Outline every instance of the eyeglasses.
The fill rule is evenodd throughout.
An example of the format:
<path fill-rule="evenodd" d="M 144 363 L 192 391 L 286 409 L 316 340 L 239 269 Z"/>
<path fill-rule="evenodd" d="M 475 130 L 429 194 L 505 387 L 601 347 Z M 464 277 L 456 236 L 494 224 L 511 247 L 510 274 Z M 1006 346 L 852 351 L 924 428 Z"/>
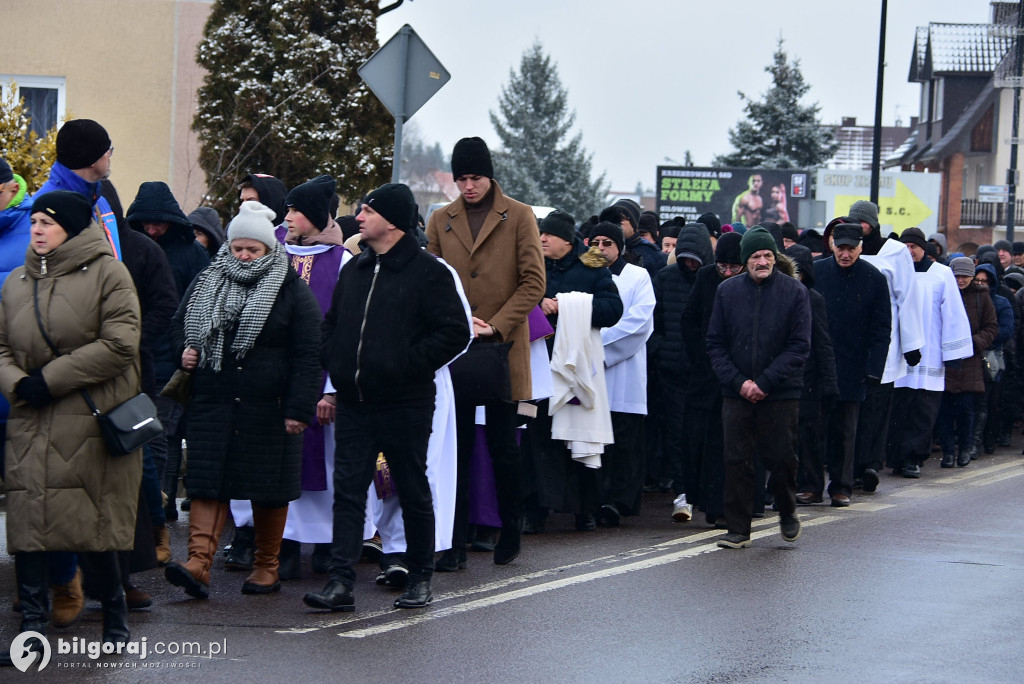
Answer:
<path fill-rule="evenodd" d="M 731 264 L 727 263 L 717 262 L 716 264 L 717 268 L 720 273 L 739 273 L 745 266 L 738 264 Z"/>
<path fill-rule="evenodd" d="M 988 285 L 990 281 L 986 278 L 982 278 L 974 277 L 974 282 L 981 284 Z"/>
<path fill-rule="evenodd" d="M 591 240 L 592 244 L 602 247 L 609 247 L 617 244 L 611 240 Z"/>
<path fill-rule="evenodd" d="M 108 151 L 109 156 L 112 156 L 114 151 L 114 147 L 115 146 L 111 145 Z"/>

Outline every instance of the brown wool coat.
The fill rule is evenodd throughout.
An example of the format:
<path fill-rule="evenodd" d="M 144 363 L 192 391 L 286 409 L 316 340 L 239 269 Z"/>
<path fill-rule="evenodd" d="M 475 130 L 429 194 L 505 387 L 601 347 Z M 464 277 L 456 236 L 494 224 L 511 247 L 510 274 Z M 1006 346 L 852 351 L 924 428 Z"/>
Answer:
<path fill-rule="evenodd" d="M 979 290 L 973 283 L 963 290 L 961 294 L 970 324 L 972 335 L 974 353 L 971 357 L 962 360 L 960 369 L 945 369 L 945 391 L 952 393 L 971 392 L 985 392 L 982 354 L 992 343 L 998 333 L 997 315 L 991 297 L 987 291 Z"/>
<path fill-rule="evenodd" d="M 14 270 L 4 282 L 0 296 L 0 390 L 11 403 L 6 442 L 7 534 L 8 552 L 55 550 L 80 551 L 128 550 L 133 547 L 137 504 L 142 468 L 142 451 L 112 458 L 107 452 L 98 423 L 78 390 L 85 388 L 100 411 L 106 411 L 140 392 L 139 360 L 140 308 L 133 282 L 125 266 L 114 258 L 101 229 L 94 223 L 45 257 L 46 273 L 42 273 L 42 259 L 29 249 L 25 265 Z M 54 401 L 41 408 L 33 408 L 15 397 L 15 387 L 32 369 L 40 369 Z M 32 293 L 37 285 L 41 320 L 61 355 L 55 357 L 38 327 Z"/>
<path fill-rule="evenodd" d="M 446 207 L 436 210 L 430 217 L 426 231 L 429 240 L 428 251 L 446 260 L 459 274 L 473 315 L 493 325 L 502 340 L 513 342 L 509 356 L 513 400 L 531 399 L 532 390 L 530 368 L 529 332 L 526 320 L 530 311 L 541 302 L 545 291 L 545 267 L 536 219 L 530 207 L 503 195 L 497 182 L 492 180 L 494 195 L 493 209 L 486 217 L 476 242 L 472 237 L 463 197 L 459 198 Z"/>

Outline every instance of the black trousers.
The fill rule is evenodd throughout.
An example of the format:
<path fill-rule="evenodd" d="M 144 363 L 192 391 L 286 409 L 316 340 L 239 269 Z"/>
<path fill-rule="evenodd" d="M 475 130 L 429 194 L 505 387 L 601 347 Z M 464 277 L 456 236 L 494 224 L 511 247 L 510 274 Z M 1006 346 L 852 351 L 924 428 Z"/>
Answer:
<path fill-rule="evenodd" d="M 827 442 L 826 452 L 827 456 L 827 465 L 830 481 L 828 487 L 828 494 L 845 494 L 849 496 L 852 491 L 856 434 L 861 402 L 838 401 L 828 419 Z"/>
<path fill-rule="evenodd" d="M 724 512 L 725 464 L 722 418 L 722 399 L 719 393 L 708 408 L 687 405 L 686 413 L 691 434 L 688 444 L 686 463 L 687 485 L 686 492 L 688 502 L 699 507 L 711 518 L 721 517 Z M 763 493 L 755 488 L 755 502 L 760 502 L 760 508 L 763 512 Z"/>
<path fill-rule="evenodd" d="M 638 515 L 640 508 L 644 469 L 645 422 L 646 416 L 638 414 L 611 412 L 615 444 L 606 446 L 602 456 L 601 479 L 602 503 L 614 505 L 621 515 Z"/>
<path fill-rule="evenodd" d="M 859 478 L 865 469 L 869 468 L 879 471 L 883 469 L 894 386 L 893 383 L 879 384 L 867 383 L 866 398 L 861 404 L 857 423 L 853 478 Z"/>
<path fill-rule="evenodd" d="M 895 388 L 893 396 L 893 403 L 890 418 L 888 443 L 886 454 L 887 466 L 900 470 L 905 464 L 920 465 L 930 457 L 933 429 L 941 406 L 943 392 L 906 388 Z"/>
<path fill-rule="evenodd" d="M 406 559 L 412 575 L 424 578 L 432 577 L 434 556 L 434 517 L 431 493 L 426 474 L 426 458 L 433 413 L 433 402 L 423 405 L 379 406 L 339 401 L 336 412 L 333 526 L 333 538 L 330 567 L 330 577 L 352 587 L 356 577 L 354 567 L 361 555 L 367 491 L 374 475 L 378 452 L 384 453 L 401 505 L 407 543 Z"/>
<path fill-rule="evenodd" d="M 797 462 L 796 454 L 799 400 L 764 401 L 752 403 L 744 399 L 727 397 L 723 399 L 722 422 L 726 426 L 724 443 L 726 469 L 724 510 L 729 532 L 749 536 L 754 508 L 753 502 L 755 487 L 763 487 L 763 481 L 756 481 L 754 463 L 755 453 L 770 474 L 770 481 L 780 517 L 793 516 L 796 507 L 795 498 Z"/>
<path fill-rule="evenodd" d="M 667 472 L 675 495 L 686 492 L 689 498 L 686 470 L 688 439 L 694 437 L 688 429 L 690 422 L 684 400 L 686 385 L 683 380 L 668 374 L 664 374 L 659 378 L 662 391 L 660 409 L 664 417 L 661 434 L 662 452 L 664 461 L 663 472 Z"/>
<path fill-rule="evenodd" d="M 818 399 L 801 399 L 800 404 L 798 448 L 799 465 L 798 482 L 798 491 L 821 495 L 824 490 L 824 472 L 826 436 L 825 417 Z"/>
<path fill-rule="evenodd" d="M 485 406 L 485 430 L 486 440 L 492 463 L 499 513 L 503 526 L 516 526 L 522 514 L 523 502 L 523 468 L 519 445 L 516 438 L 517 416 L 517 402 L 496 402 Z M 465 548 L 468 536 L 470 475 L 472 457 L 476 434 L 476 405 L 456 403 L 457 442 L 457 469 L 456 502 L 453 535 L 453 549 Z"/>

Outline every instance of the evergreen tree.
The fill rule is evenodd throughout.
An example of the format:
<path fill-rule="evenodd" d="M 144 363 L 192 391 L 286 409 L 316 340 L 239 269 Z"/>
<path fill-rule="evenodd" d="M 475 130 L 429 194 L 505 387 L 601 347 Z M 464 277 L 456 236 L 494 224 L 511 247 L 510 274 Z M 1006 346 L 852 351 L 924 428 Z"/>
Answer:
<path fill-rule="evenodd" d="M 200 163 L 207 176 L 208 187 L 204 202 L 227 214 L 234 209 L 237 181 L 252 172 L 276 175 L 290 188 L 324 172 L 338 179 L 337 191 L 343 200 L 352 201 L 391 178 L 393 119 L 355 71 L 377 48 L 376 32 L 377 0 L 215 0 L 197 52 L 197 60 L 208 72 L 198 93 L 198 110 L 193 123 L 201 144 Z"/>
<path fill-rule="evenodd" d="M 791 168 L 809 168 L 821 165 L 836 153 L 838 146 L 831 129 L 822 126 L 818 118 L 820 106 L 816 104 L 804 106 L 799 101 L 811 89 L 801 74 L 799 59 L 789 63 L 781 38 L 774 56 L 773 64 L 764 69 L 772 75 L 773 84 L 761 102 L 755 102 L 740 92 L 747 118 L 729 131 L 729 138 L 735 152 L 715 157 L 713 164 L 717 166 Z"/>
<path fill-rule="evenodd" d="M 567 111 L 568 92 L 560 83 L 556 67 L 538 42 L 523 54 L 519 73 L 510 70 L 510 77 L 499 98 L 498 115 L 491 111 L 490 116 L 504 149 L 493 154 L 496 177 L 507 194 L 525 203 L 560 208 L 578 217 L 588 216 L 601 208 L 606 193 L 603 175 L 591 181 L 591 155 L 583 148 L 581 132 L 566 140 L 575 121 L 575 113 Z"/>
<path fill-rule="evenodd" d="M 0 155 L 9 165 L 14 173 L 19 175 L 26 181 L 28 194 L 33 193 L 44 184 L 56 159 L 56 127 L 52 128 L 41 138 L 31 128 L 31 118 L 25 110 L 23 99 L 15 96 L 15 83 L 9 88 L 5 88 L 0 104 Z"/>

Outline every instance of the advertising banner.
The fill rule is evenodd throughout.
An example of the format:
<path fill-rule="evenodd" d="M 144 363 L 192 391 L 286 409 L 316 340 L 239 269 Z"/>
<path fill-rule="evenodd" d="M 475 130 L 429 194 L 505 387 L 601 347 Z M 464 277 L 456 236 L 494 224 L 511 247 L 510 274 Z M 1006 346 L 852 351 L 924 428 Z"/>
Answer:
<path fill-rule="evenodd" d="M 797 200 L 807 198 L 809 190 L 809 179 L 807 170 L 692 167 L 658 166 L 657 171 L 657 211 L 662 222 L 683 215 L 690 222 L 708 211 L 716 214 L 724 225 L 741 220 L 747 227 L 768 221 L 782 223 L 788 221 L 800 228 Z"/>
<path fill-rule="evenodd" d="M 898 234 L 908 227 L 919 227 L 926 235 L 938 231 L 937 214 L 941 184 L 941 174 L 912 172 L 882 172 L 879 179 L 879 224 L 883 237 L 893 231 Z M 870 190 L 870 171 L 828 169 L 818 171 L 816 179 L 816 198 L 826 202 L 826 213 L 829 218 L 844 215 L 856 200 L 869 200 Z"/>

